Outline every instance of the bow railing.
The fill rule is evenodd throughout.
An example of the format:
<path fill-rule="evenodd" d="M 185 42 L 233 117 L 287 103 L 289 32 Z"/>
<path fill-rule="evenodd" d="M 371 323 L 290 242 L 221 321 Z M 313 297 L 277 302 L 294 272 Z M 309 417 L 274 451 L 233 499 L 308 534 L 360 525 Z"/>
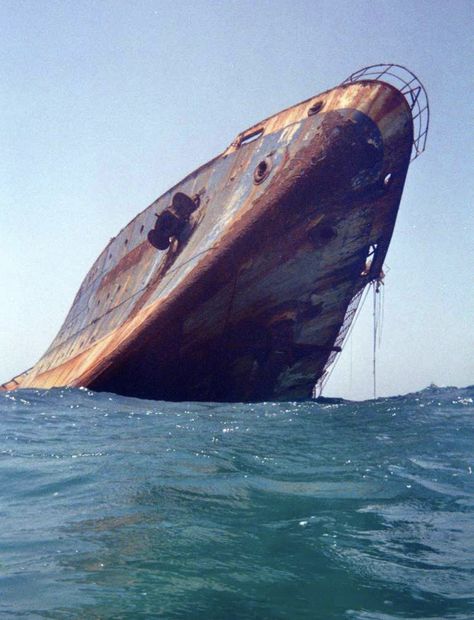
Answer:
<path fill-rule="evenodd" d="M 366 67 L 357 71 L 352 74 L 341 83 L 344 84 L 367 80 L 383 81 L 389 83 L 400 91 L 405 97 L 409 105 L 412 112 L 413 126 L 413 144 L 411 158 L 411 162 L 415 159 L 425 150 L 428 133 L 430 116 L 429 101 L 425 88 L 415 74 L 405 67 L 397 64 L 378 64 Z"/>

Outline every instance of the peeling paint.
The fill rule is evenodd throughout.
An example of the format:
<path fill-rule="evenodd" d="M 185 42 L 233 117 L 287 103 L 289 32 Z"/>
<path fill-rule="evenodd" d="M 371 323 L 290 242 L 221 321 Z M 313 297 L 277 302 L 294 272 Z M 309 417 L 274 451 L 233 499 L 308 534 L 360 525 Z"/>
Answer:
<path fill-rule="evenodd" d="M 242 132 L 224 153 L 202 166 L 140 213 L 108 244 L 84 280 L 63 325 L 47 352 L 32 369 L 3 385 L 4 390 L 20 387 L 86 386 L 127 395 L 180 400 L 239 400 L 307 397 L 327 367 L 328 361 L 340 348 L 336 341 L 350 303 L 370 280 L 378 277 L 391 238 L 409 162 L 413 139 L 412 113 L 404 95 L 392 87 L 378 81 L 345 84 L 282 112 Z M 148 242 L 147 235 L 178 191 L 198 198 L 198 206 L 170 242 L 169 249 L 160 252 Z M 254 170 L 263 161 L 271 162 L 262 180 L 254 178 Z M 364 272 L 369 246 L 377 244 L 370 269 Z M 318 112 L 308 116 L 309 108 L 321 100 L 324 104 Z M 262 129 L 262 134 L 251 141 L 244 140 Z M 382 179 L 390 173 L 391 183 L 386 187 Z"/>

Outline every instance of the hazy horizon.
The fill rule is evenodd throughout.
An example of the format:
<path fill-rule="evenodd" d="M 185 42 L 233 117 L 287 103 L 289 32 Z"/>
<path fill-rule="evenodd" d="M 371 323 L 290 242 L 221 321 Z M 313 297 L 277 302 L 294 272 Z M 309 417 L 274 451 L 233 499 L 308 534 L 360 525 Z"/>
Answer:
<path fill-rule="evenodd" d="M 306 2 L 175 2 L 146 0 L 130 3 L 79 1 L 72 3 L 4 2 L 0 5 L 2 76 L 2 146 L 0 230 L 2 234 L 0 282 L 3 300 L 0 306 L 0 383 L 34 364 L 45 351 L 59 329 L 83 278 L 111 237 L 156 198 L 190 172 L 224 150 L 240 131 L 268 116 L 335 85 L 362 66 L 391 61 L 409 67 L 425 85 L 430 99 L 431 123 L 426 152 L 410 166 L 386 266 L 383 336 L 377 352 L 377 395 L 393 395 L 421 390 L 430 384 L 468 386 L 474 382 L 473 276 L 472 141 L 471 103 L 467 91 L 471 77 L 473 3 L 467 2 Z M 372 397 L 372 305 L 370 295 L 323 395 L 357 399 Z"/>

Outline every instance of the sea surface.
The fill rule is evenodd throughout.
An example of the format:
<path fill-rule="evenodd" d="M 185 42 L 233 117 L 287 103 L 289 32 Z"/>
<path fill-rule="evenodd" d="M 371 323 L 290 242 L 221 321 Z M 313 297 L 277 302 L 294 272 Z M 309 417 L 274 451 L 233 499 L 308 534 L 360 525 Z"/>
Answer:
<path fill-rule="evenodd" d="M 411 395 L 360 402 L 302 402 L 245 404 L 177 403 L 140 400 L 80 389 L 28 390 L 0 394 L 0 619 L 192 619 L 325 620 L 474 619 L 474 388 L 430 388 Z"/>

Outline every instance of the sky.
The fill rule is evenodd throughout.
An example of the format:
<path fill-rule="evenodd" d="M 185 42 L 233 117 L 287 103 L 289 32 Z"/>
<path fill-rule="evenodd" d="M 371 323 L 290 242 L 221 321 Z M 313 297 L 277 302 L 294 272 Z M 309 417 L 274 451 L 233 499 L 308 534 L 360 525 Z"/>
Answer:
<path fill-rule="evenodd" d="M 36 363 L 60 327 L 84 276 L 107 242 L 141 210 L 194 169 L 225 149 L 239 132 L 266 117 L 336 85 L 357 69 L 376 63 L 398 62 L 414 71 L 427 88 L 432 116 L 426 152 L 411 165 L 392 242 L 386 260 L 382 340 L 377 350 L 377 395 L 394 395 L 422 389 L 429 384 L 462 386 L 474 383 L 474 255 L 472 75 L 474 2 L 461 0 L 335 1 L 278 0 L 228 1 L 107 0 L 0 0 L 0 383 Z M 372 397 L 372 301 L 369 297 L 323 394 L 359 399 Z"/>

